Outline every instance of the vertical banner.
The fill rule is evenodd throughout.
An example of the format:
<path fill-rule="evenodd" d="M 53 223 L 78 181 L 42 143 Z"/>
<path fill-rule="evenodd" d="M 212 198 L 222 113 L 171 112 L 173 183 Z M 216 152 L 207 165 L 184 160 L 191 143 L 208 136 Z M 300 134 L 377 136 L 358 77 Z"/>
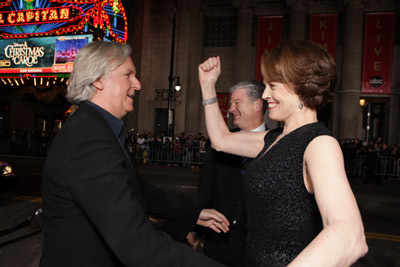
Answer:
<path fill-rule="evenodd" d="M 220 109 L 223 117 L 225 121 L 225 123 L 228 123 L 228 119 L 229 101 L 229 93 L 217 93 L 218 103 Z"/>
<path fill-rule="evenodd" d="M 364 43 L 363 69 L 362 88 L 362 93 L 389 94 L 391 85 L 392 66 L 394 34 L 395 14 L 394 12 L 388 12 L 386 13 L 367 13 L 365 16 Z"/>
<path fill-rule="evenodd" d="M 310 40 L 319 45 L 323 48 L 330 53 L 334 60 L 336 60 L 336 49 L 337 27 L 337 14 L 315 14 L 310 16 Z"/>
<path fill-rule="evenodd" d="M 257 42 L 256 65 L 256 79 L 261 82 L 263 78 L 262 78 L 260 65 L 261 57 L 267 49 L 268 50 L 274 47 L 278 46 L 282 39 L 283 17 L 281 16 L 271 16 L 267 17 L 258 17 L 258 31 Z"/>

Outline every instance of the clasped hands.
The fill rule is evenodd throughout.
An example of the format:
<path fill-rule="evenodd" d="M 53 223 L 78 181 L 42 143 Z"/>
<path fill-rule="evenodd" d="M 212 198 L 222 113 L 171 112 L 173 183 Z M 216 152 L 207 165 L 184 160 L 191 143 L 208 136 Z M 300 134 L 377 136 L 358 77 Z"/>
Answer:
<path fill-rule="evenodd" d="M 229 222 L 224 215 L 213 209 L 203 209 L 200 214 L 198 219 L 197 224 L 206 227 L 208 227 L 216 232 L 221 233 L 222 230 L 225 234 L 229 229 Z M 190 246 L 195 249 L 198 249 L 199 246 L 202 247 L 204 246 L 204 241 L 202 238 L 191 232 L 189 232 L 186 238 Z"/>
<path fill-rule="evenodd" d="M 224 215 L 217 211 L 213 209 L 203 209 L 200 213 L 199 217 L 197 221 L 197 224 L 205 227 L 208 227 L 218 233 L 222 232 L 221 231 L 225 233 L 229 231 L 229 222 Z"/>

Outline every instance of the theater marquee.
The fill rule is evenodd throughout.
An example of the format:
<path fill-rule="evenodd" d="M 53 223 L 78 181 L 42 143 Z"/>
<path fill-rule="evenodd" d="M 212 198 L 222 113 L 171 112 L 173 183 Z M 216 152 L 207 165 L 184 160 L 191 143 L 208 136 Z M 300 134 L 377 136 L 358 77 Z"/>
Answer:
<path fill-rule="evenodd" d="M 50 8 L 31 10 L 14 11 L 4 12 L 0 12 L 0 26 L 13 26 L 31 24 L 38 24 L 60 22 L 71 22 L 78 19 L 82 13 L 77 8 L 74 13 L 75 7 L 71 6 L 72 7 L 60 7 Z"/>
<path fill-rule="evenodd" d="M 76 36 L 66 36 L 44 37 L 25 39 L 12 39 L 0 40 L 0 73 L 61 73 L 67 73 L 72 71 L 73 61 L 77 53 L 83 46 L 92 41 L 92 35 L 78 35 Z"/>
<path fill-rule="evenodd" d="M 122 4 L 119 0 L 77 0 L 73 1 L 57 0 L 0 0 L 0 39 L 9 39 L 22 38 L 41 37 L 59 35 L 93 34 L 95 39 L 99 40 L 105 38 L 110 41 L 114 41 L 122 43 L 126 43 L 127 39 L 127 19 L 125 11 Z M 95 36 L 101 34 L 101 37 Z"/>
<path fill-rule="evenodd" d="M 44 78 L 50 84 L 56 81 L 68 82 L 66 78 L 73 68 L 73 61 L 77 52 L 87 43 L 99 40 L 126 43 L 128 38 L 127 19 L 125 10 L 120 0 L 0 0 L 0 79 L 3 84 L 13 86 L 22 83 L 30 82 L 36 78 Z"/>

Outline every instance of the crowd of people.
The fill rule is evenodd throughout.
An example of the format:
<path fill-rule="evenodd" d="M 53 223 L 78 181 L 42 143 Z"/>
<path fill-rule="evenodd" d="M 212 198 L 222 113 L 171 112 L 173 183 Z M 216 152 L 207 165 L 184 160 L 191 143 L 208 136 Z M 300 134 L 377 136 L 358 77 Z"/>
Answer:
<path fill-rule="evenodd" d="M 204 160 L 205 150 L 207 140 L 201 133 L 195 134 L 186 134 L 183 132 L 179 135 L 175 135 L 171 137 L 166 136 L 165 132 L 154 135 L 152 133 L 142 134 L 131 131 L 126 134 L 125 146 L 137 163 L 149 164 L 147 163 L 162 164 L 195 165 L 203 164 Z"/>
<path fill-rule="evenodd" d="M 46 156 L 49 149 L 52 141 L 56 135 L 56 131 L 50 131 L 37 130 L 30 132 L 21 132 L 13 131 L 8 134 L 4 133 L 0 133 L 0 154 L 11 154 L 33 156 L 43 157 Z"/>
<path fill-rule="evenodd" d="M 193 134 L 186 134 L 183 132 L 172 137 L 167 137 L 164 131 L 159 134 L 145 133 L 138 133 L 132 130 L 126 133 L 125 144 L 127 149 L 138 163 L 157 163 L 202 164 L 204 157 L 206 143 L 206 139 L 201 133 Z M 31 156 L 46 157 L 57 131 L 47 131 L 37 130 L 32 132 L 20 132 L 12 131 L 10 134 L 0 133 L 0 154 L 10 154 Z"/>
<path fill-rule="evenodd" d="M 400 155 L 399 146 L 396 144 L 389 145 L 379 137 L 374 140 L 366 141 L 361 141 L 358 139 L 349 139 L 341 141 L 341 146 L 344 158 L 347 175 L 348 175 L 350 182 L 361 179 L 365 184 L 372 183 L 378 184 L 381 183 L 381 179 L 400 180 Z"/>
<path fill-rule="evenodd" d="M 172 137 L 167 137 L 165 131 L 159 134 L 147 133 L 140 133 L 133 130 L 126 132 L 125 144 L 126 148 L 134 159 L 139 163 L 147 164 L 151 163 L 156 164 L 199 165 L 203 165 L 206 149 L 206 144 L 210 141 L 202 133 L 192 134 L 181 133 Z M 346 172 L 350 181 L 362 180 L 365 183 L 380 183 L 381 179 L 400 180 L 400 167 L 394 167 L 399 165 L 400 153 L 398 144 L 389 145 L 379 137 L 367 142 L 356 138 L 341 140 L 340 144 L 344 157 Z M 12 131 L 10 134 L 0 133 L 0 154 L 10 154 L 45 157 L 57 132 L 57 131 L 47 131 L 38 130 L 30 132 L 20 132 Z"/>

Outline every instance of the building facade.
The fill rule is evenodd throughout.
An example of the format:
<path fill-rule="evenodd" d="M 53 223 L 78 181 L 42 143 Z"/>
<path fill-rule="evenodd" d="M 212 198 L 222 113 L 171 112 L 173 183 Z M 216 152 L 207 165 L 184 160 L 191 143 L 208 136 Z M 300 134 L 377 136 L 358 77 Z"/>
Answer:
<path fill-rule="evenodd" d="M 179 76 L 182 90 L 175 93 L 172 101 L 174 134 L 206 132 L 197 73 L 197 66 L 210 56 L 220 56 L 222 61 L 222 73 L 217 85 L 217 93 L 228 93 L 230 86 L 242 80 L 256 77 L 259 40 L 260 36 L 260 19 L 279 17 L 281 25 L 271 38 L 278 36 L 282 40 L 320 38 L 312 37 L 313 31 L 317 27 L 313 21 L 318 15 L 333 16 L 337 19 L 334 23 L 335 29 L 327 32 L 325 38 L 335 35 L 333 49 L 337 66 L 338 78 L 337 90 L 331 102 L 318 114 L 339 139 L 357 138 L 364 140 L 380 136 L 390 144 L 400 142 L 400 125 L 398 117 L 400 113 L 400 100 L 399 2 L 392 0 L 288 0 L 284 1 L 274 0 L 173 0 L 163 1 L 137 1 L 133 10 L 135 21 L 130 23 L 134 37 L 128 40 L 135 50 L 134 61 L 139 71 L 142 87 L 135 105 L 135 112 L 126 117 L 127 126 L 140 132 L 159 132 L 166 129 L 168 105 L 168 89 L 171 60 L 171 44 L 173 29 L 173 10 L 176 6 L 175 45 L 173 63 L 174 77 Z M 375 29 L 365 29 L 373 15 L 389 16 L 390 30 L 386 35 L 379 33 L 381 21 L 376 22 Z M 373 61 L 373 66 L 390 78 L 379 77 L 374 80 L 368 76 L 367 60 Z M 371 59 L 371 54 L 366 53 L 367 49 L 372 49 L 379 55 L 381 51 L 389 53 L 389 59 Z M 368 90 L 367 86 L 371 81 L 386 85 L 386 90 Z M 371 34 L 373 38 L 380 38 L 371 47 L 369 39 Z M 266 120 L 270 127 L 275 127 L 278 123 L 268 120 L 266 115 Z M 389 40 L 387 36 L 392 36 L 393 40 Z M 382 43 L 387 45 L 380 47 Z"/>
<path fill-rule="evenodd" d="M 127 128 L 142 133 L 159 133 L 167 131 L 168 121 L 172 122 L 172 134 L 206 132 L 197 68 L 199 64 L 211 56 L 220 56 L 222 61 L 222 73 L 217 85 L 221 108 L 226 112 L 228 101 L 227 97 L 230 86 L 244 79 L 259 79 L 259 58 L 263 51 L 277 45 L 281 40 L 310 39 L 317 42 L 329 51 L 336 61 L 338 77 L 336 92 L 332 99 L 319 113 L 319 117 L 334 133 L 339 140 L 357 138 L 364 140 L 381 137 L 389 144 L 400 143 L 400 47 L 400 2 L 393 0 L 140 0 L 123 1 L 75 1 L 81 5 L 93 5 L 98 2 L 104 2 L 104 7 L 112 6 L 114 2 L 123 4 L 127 20 L 127 41 L 133 48 L 133 58 L 142 87 L 135 100 L 135 110 L 124 118 Z M 60 83 L 60 77 L 54 86 L 38 86 L 30 81 L 29 87 L 18 85 L 22 90 L 17 90 L 5 79 L 1 84 L 0 105 L 0 131 L 30 131 L 41 117 L 49 121 L 46 125 L 53 125 L 55 120 L 65 120 L 65 111 L 70 106 L 64 101 L 65 83 Z M 105 28 L 95 27 L 97 21 L 94 17 L 89 20 L 93 29 L 106 35 Z M 269 120 L 267 113 L 265 119 L 271 129 L 280 124 Z M 169 89 L 179 81 L 182 89 L 178 92 Z M 59 4 L 64 1 L 35 0 L 42 4 L 53 2 Z M 4 7 L 9 1 L 0 1 L 0 5 Z M 109 7 L 109 17 L 112 22 L 112 11 Z M 168 92 L 173 95 L 169 101 Z"/>

